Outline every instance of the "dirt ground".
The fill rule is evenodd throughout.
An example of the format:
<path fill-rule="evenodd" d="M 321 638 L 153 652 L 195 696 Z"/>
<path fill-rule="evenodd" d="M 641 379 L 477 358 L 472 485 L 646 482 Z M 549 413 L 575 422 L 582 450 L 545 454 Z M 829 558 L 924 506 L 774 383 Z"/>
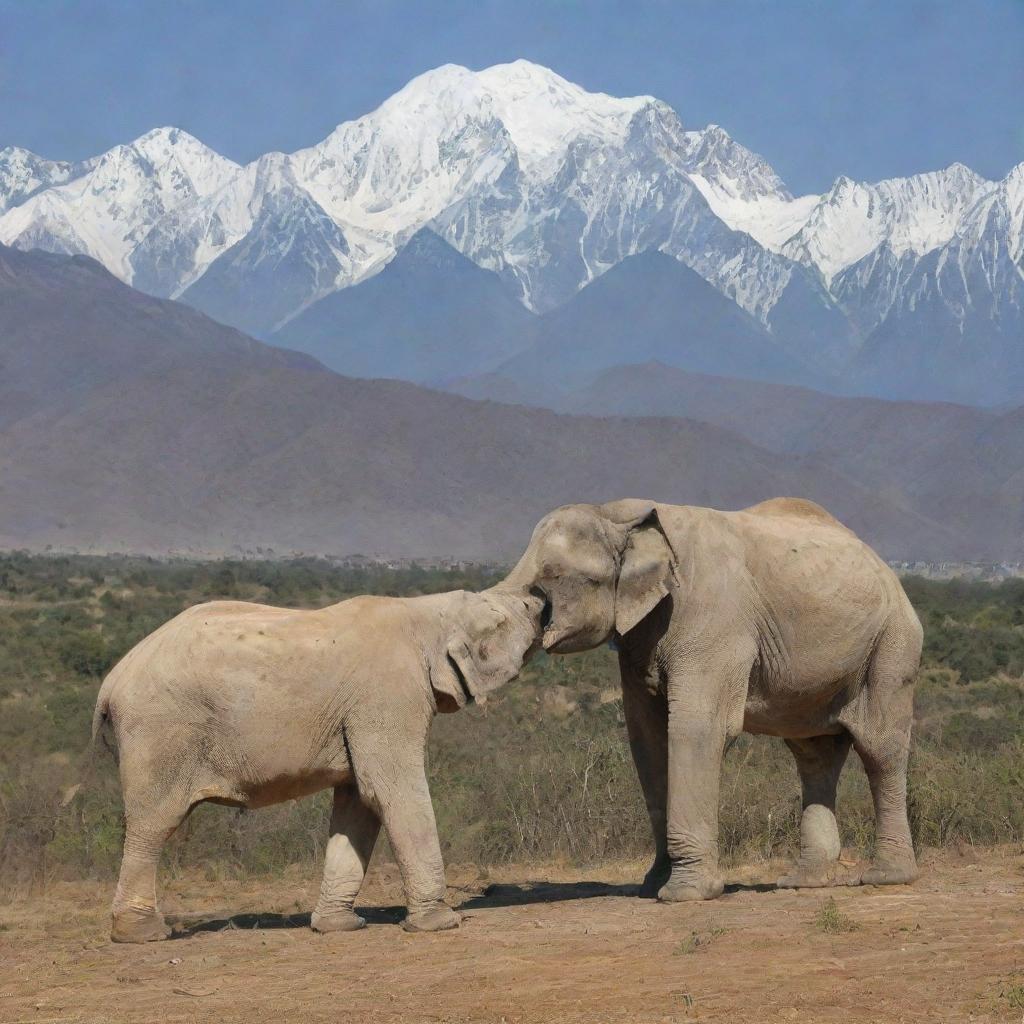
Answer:
<path fill-rule="evenodd" d="M 106 938 L 109 886 L 78 883 L 53 884 L 45 894 L 0 904 L 0 1022 L 301 1022 L 492 1022 L 496 1024 L 711 1021 L 748 1022 L 851 1022 L 1024 1021 L 1024 858 L 1019 850 L 965 851 L 925 857 L 922 878 L 913 887 L 778 891 L 770 884 L 781 864 L 763 864 L 731 871 L 727 894 L 713 903 L 668 906 L 635 897 L 636 864 L 573 872 L 564 868 L 508 868 L 485 878 L 473 868 L 449 868 L 450 898 L 466 915 L 460 931 L 414 936 L 399 929 L 401 889 L 393 867 L 373 868 L 361 902 L 370 926 L 361 932 L 318 937 L 306 927 L 318 883 L 304 877 L 242 883 L 179 879 L 168 882 L 163 903 L 178 932 L 171 941 L 141 946 L 113 945 Z"/>

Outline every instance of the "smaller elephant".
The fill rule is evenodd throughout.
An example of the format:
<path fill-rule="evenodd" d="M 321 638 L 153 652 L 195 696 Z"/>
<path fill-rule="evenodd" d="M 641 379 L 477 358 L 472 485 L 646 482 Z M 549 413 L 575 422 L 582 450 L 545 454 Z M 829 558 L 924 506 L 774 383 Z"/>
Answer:
<path fill-rule="evenodd" d="M 477 594 L 463 591 L 412 598 L 357 597 L 320 610 L 293 610 L 240 602 L 211 602 L 187 610 L 142 640 L 111 670 L 98 695 L 92 729 L 118 754 L 125 813 L 124 851 L 112 912 L 112 940 L 135 943 L 166 938 L 170 932 L 156 904 L 156 874 L 162 846 L 193 808 L 204 801 L 246 808 L 263 807 L 333 787 L 333 805 L 321 892 L 310 925 L 319 932 L 354 930 L 366 924 L 352 909 L 383 821 L 398 863 L 407 896 L 406 931 L 433 931 L 458 927 L 459 915 L 445 904 L 445 874 L 425 770 L 425 744 L 434 713 L 455 711 L 515 677 L 540 643 L 542 599 L 498 587 Z"/>

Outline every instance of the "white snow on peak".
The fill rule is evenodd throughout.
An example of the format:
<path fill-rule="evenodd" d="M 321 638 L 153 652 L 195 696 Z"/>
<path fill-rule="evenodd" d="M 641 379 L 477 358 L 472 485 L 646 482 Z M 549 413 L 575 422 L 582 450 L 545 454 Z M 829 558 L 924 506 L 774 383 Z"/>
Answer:
<path fill-rule="evenodd" d="M 64 183 L 88 169 L 88 164 L 48 160 L 24 148 L 9 146 L 0 150 L 0 214 L 24 201 L 40 190 Z"/>
<path fill-rule="evenodd" d="M 1012 259 L 1020 267 L 1024 258 L 1024 161 L 1012 169 L 999 186 L 1000 192 L 1004 195 L 1009 218 L 1008 237 L 1008 248 Z"/>
<path fill-rule="evenodd" d="M 132 281 L 128 258 L 135 245 L 162 215 L 180 205 L 213 192 L 238 172 L 238 166 L 179 129 L 160 127 L 127 144 L 117 146 L 90 161 L 87 172 L 62 185 L 42 191 L 0 217 L 0 242 L 93 256 L 123 280 Z"/>
<path fill-rule="evenodd" d="M 435 216 L 474 180 L 493 180 L 514 156 L 507 134 L 494 114 L 490 100 L 472 72 L 458 66 L 448 65 L 417 77 L 369 115 L 342 124 L 321 143 L 291 155 L 295 175 L 339 226 L 390 241 L 394 236 L 406 237 Z"/>
<path fill-rule="evenodd" d="M 660 103 L 652 96 L 618 98 L 602 93 L 591 93 L 542 66 L 523 60 L 496 65 L 476 74 L 476 79 L 489 95 L 495 111 L 511 137 L 518 154 L 520 165 L 527 173 L 544 168 L 562 157 L 573 142 L 580 137 L 588 137 L 609 145 L 622 145 L 626 140 L 632 118 L 645 106 Z"/>
<path fill-rule="evenodd" d="M 710 124 L 704 130 L 685 132 L 688 149 L 686 167 L 694 183 L 716 215 L 734 230 L 746 232 L 764 247 L 779 253 L 785 242 L 801 228 L 819 199 L 815 194 L 794 199 L 780 178 L 764 158 L 736 142 L 718 125 Z"/>
<path fill-rule="evenodd" d="M 525 302 L 537 310 L 553 307 L 624 257 L 654 247 L 676 256 L 748 311 L 766 321 L 799 262 L 819 271 L 838 301 L 886 309 L 908 263 L 964 234 L 964 247 L 1006 238 L 1019 263 L 1024 242 L 1024 164 L 997 185 L 961 166 L 867 185 L 842 176 L 825 195 L 794 197 L 764 158 L 740 145 L 718 124 L 686 132 L 672 108 L 649 96 L 622 98 L 587 91 L 540 65 L 520 60 L 476 71 L 450 63 L 416 77 L 369 114 L 341 124 L 321 143 L 291 154 L 269 153 L 242 169 L 179 128 L 161 127 L 81 164 L 60 164 L 12 147 L 0 151 L 0 243 L 91 255 L 121 278 L 156 294 L 179 296 L 240 242 L 230 258 L 241 275 L 272 258 L 289 259 L 295 294 L 304 302 L 357 282 L 382 267 L 415 232 L 428 225 L 475 262 L 514 279 Z M 844 283 L 835 277 L 874 252 L 883 271 L 894 260 L 901 274 L 888 273 L 884 303 L 854 292 L 880 291 L 866 260 Z"/>
<path fill-rule="evenodd" d="M 817 267 L 828 284 L 839 273 L 886 242 L 897 257 L 909 252 L 920 256 L 947 243 L 953 236 L 962 217 L 980 197 L 995 186 L 958 162 L 943 170 L 881 181 L 875 184 L 857 182 L 845 176 L 840 177 L 812 210 L 799 234 L 788 241 L 784 249 L 787 255 Z"/>
<path fill-rule="evenodd" d="M 547 69 L 523 60 L 476 72 L 457 65 L 446 65 L 419 75 L 367 116 L 342 124 L 320 144 L 293 154 L 296 174 L 326 211 L 344 228 L 373 235 L 407 237 L 473 189 L 491 185 L 511 163 L 531 180 L 544 180 L 556 171 L 572 143 L 585 136 L 605 145 L 622 146 L 634 114 L 653 101 L 649 96 L 623 100 L 583 90 Z"/>
<path fill-rule="evenodd" d="M 216 152 L 185 131 L 172 127 L 163 127 L 146 132 L 129 146 L 151 162 L 156 173 L 163 176 L 176 175 L 179 171 L 185 174 L 194 193 L 200 197 L 208 195 L 215 191 L 239 170 L 239 166 Z"/>
<path fill-rule="evenodd" d="M 1004 252 L 1017 274 L 1024 279 L 1024 162 L 1011 169 L 1007 176 L 981 195 L 977 201 L 964 215 L 958 224 L 954 235 L 940 256 L 940 264 L 950 259 L 962 269 L 968 261 L 975 260 L 981 265 L 991 268 L 997 253 Z M 996 296 L 997 300 L 1006 296 Z"/>

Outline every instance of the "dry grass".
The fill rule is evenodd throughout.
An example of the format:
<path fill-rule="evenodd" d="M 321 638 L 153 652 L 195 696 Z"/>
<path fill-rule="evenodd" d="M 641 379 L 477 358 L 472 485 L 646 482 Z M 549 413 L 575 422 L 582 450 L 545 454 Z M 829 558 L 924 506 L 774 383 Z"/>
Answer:
<path fill-rule="evenodd" d="M 858 930 L 860 924 L 842 912 L 833 897 L 829 897 L 822 902 L 814 919 L 814 924 L 816 928 L 827 934 L 839 934 L 852 932 Z"/>

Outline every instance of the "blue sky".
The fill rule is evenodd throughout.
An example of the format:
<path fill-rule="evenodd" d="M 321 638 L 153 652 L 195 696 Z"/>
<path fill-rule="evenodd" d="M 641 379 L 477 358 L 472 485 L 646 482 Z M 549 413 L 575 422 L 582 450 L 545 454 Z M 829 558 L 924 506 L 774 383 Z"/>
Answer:
<path fill-rule="evenodd" d="M 1024 0 L 754 2 L 750 0 L 596 2 L 321 2 L 317 0 L 133 0 L 0 0 L 0 145 L 19 144 L 56 159 L 88 156 L 164 123 L 181 126 L 226 155 L 243 162 L 271 149 L 292 150 L 318 141 L 339 122 L 367 112 L 416 74 L 449 61 L 477 68 L 523 56 L 587 87 L 620 95 L 650 93 L 670 103 L 689 128 L 717 121 L 744 144 L 766 156 L 795 192 L 822 191 L 839 173 L 870 180 L 932 169 L 960 160 L 986 176 L 1000 177 L 1024 158 Z"/>

